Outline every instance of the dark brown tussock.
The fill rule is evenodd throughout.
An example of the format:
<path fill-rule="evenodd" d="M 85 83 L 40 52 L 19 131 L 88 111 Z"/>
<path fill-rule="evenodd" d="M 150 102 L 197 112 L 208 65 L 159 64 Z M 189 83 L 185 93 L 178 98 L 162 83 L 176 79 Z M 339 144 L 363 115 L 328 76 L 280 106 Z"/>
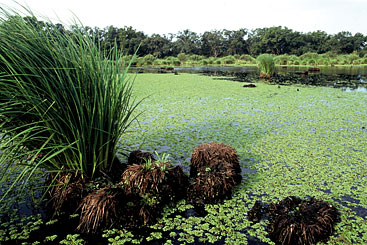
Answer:
<path fill-rule="evenodd" d="M 268 74 L 262 73 L 259 75 L 259 79 L 262 79 L 269 80 L 271 76 L 271 74 Z"/>
<path fill-rule="evenodd" d="M 275 204 L 271 203 L 267 209 L 259 203 L 252 208 L 249 213 L 249 217 L 254 219 L 261 218 L 263 212 L 267 211 L 267 215 L 269 218 L 269 224 L 267 228 L 270 237 L 273 242 L 277 244 L 290 244 L 294 245 L 309 244 L 316 244 L 319 242 L 327 241 L 329 237 L 334 231 L 334 226 L 339 219 L 339 212 L 334 206 L 326 202 L 320 201 L 314 198 L 307 200 L 303 200 L 297 197 L 290 196 Z"/>
<path fill-rule="evenodd" d="M 248 212 L 248 216 L 249 220 L 255 223 L 260 221 L 264 213 L 264 208 L 261 203 L 262 202 L 256 201 L 254 205 L 250 211 Z"/>
<path fill-rule="evenodd" d="M 189 187 L 187 194 L 187 201 L 195 205 L 198 204 L 212 204 L 220 202 L 226 199 L 231 198 L 233 188 L 235 184 L 233 178 L 227 177 L 225 173 L 214 172 L 210 172 L 201 173 L 196 179 Z"/>
<path fill-rule="evenodd" d="M 173 168 L 171 168 L 168 172 L 166 182 L 162 190 L 169 199 L 169 201 L 180 200 L 178 199 L 183 199 L 186 195 L 187 188 L 189 184 L 188 176 L 184 174 L 184 173 L 181 166 L 177 166 Z"/>
<path fill-rule="evenodd" d="M 170 162 L 153 162 L 148 167 L 146 163 L 140 165 L 136 164 L 130 165 L 124 173 L 121 181 L 125 192 L 131 199 L 130 203 L 134 205 L 134 207 L 127 207 L 129 215 L 124 218 L 124 223 L 128 225 L 144 225 L 153 223 L 157 218 L 163 209 L 164 205 L 183 197 L 188 183 L 188 177 L 183 173 L 182 168 L 178 166 L 174 167 Z M 133 222 L 127 220 L 133 218 Z"/>
<path fill-rule="evenodd" d="M 51 208 L 54 214 L 61 213 L 59 212 L 73 213 L 75 212 L 84 196 L 87 195 L 85 188 L 86 183 L 88 182 L 86 178 L 82 178 L 80 175 L 67 172 L 62 172 L 57 175 L 55 174 L 50 174 L 46 184 L 48 185 L 51 184 L 52 186 L 48 193 L 50 199 L 47 205 Z"/>
<path fill-rule="evenodd" d="M 143 152 L 139 150 L 135 150 L 130 153 L 128 159 L 128 165 L 137 164 L 141 164 L 145 163 L 149 160 L 154 161 L 155 159 L 153 155 L 149 152 Z"/>
<path fill-rule="evenodd" d="M 114 183 L 119 182 L 124 171 L 126 170 L 127 166 L 126 164 L 121 162 L 116 156 L 112 162 L 110 170 L 105 172 L 106 173 L 96 173 L 99 174 L 103 177 L 108 179 L 112 182 Z"/>
<path fill-rule="evenodd" d="M 146 193 L 153 192 L 158 193 L 167 173 L 161 170 L 161 166 L 163 168 L 164 165 L 171 166 L 171 164 L 167 163 L 157 162 L 159 163 L 153 162 L 151 168 L 147 168 L 143 165 L 134 164 L 129 166 L 123 174 L 122 177 L 122 182 L 124 185 L 125 192 L 128 194 L 132 194 L 145 195 Z"/>
<path fill-rule="evenodd" d="M 83 199 L 80 206 L 81 210 L 81 215 L 79 225 L 76 229 L 80 231 L 86 233 L 95 232 L 102 229 L 100 228 L 111 228 L 114 224 L 118 222 L 120 215 L 122 203 L 124 196 L 123 190 L 119 188 L 114 188 L 106 187 L 91 193 Z"/>
<path fill-rule="evenodd" d="M 241 180 L 241 170 L 237 153 L 233 148 L 222 143 L 216 143 L 212 142 L 202 144 L 195 148 L 192 155 L 190 166 L 190 178 L 196 178 L 197 174 L 207 170 L 207 168 L 214 169 L 218 169 L 218 163 L 227 163 L 221 171 L 229 171 L 235 173 L 233 177 L 237 185 Z"/>
<path fill-rule="evenodd" d="M 254 84 L 246 84 L 242 86 L 244 87 L 253 88 L 257 86 Z"/>

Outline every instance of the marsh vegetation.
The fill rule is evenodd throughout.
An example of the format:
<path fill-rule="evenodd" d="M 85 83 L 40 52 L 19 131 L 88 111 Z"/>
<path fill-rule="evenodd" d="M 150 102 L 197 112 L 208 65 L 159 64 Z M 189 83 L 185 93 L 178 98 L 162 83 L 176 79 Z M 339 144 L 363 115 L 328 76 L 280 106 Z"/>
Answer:
<path fill-rule="evenodd" d="M 192 243 L 305 243 L 326 242 L 330 244 L 350 243 L 367 244 L 367 202 L 365 191 L 367 170 L 366 163 L 367 120 L 366 93 L 329 87 L 319 87 L 302 84 L 276 84 L 255 81 L 257 86 L 245 87 L 240 83 L 195 74 L 129 74 L 130 59 L 122 55 L 114 44 L 107 52 L 99 45 L 97 34 L 90 36 L 87 28 L 79 27 L 67 32 L 59 26 L 48 25 L 5 11 L 0 23 L 0 194 L 0 242 L 7 244 L 37 243 L 84 244 L 160 243 L 167 244 Z M 257 59 L 264 74 L 273 77 L 276 58 L 268 54 Z M 262 219 L 262 203 L 269 203 L 269 220 Z M 308 216 L 316 210 L 319 214 L 317 222 Z M 242 58 L 253 62 L 254 58 L 246 55 Z M 156 58 L 152 55 L 142 59 L 150 61 Z"/>

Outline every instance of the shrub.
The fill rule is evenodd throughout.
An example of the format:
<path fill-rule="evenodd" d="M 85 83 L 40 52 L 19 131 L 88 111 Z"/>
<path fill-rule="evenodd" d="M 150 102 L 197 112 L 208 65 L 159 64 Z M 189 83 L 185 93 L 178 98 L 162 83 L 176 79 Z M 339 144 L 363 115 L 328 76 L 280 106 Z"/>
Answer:
<path fill-rule="evenodd" d="M 317 62 L 313 59 L 309 59 L 311 60 L 308 60 L 307 64 L 310 65 L 315 65 L 316 63 Z"/>
<path fill-rule="evenodd" d="M 144 63 L 144 58 L 142 57 L 136 57 L 133 62 L 135 62 L 133 63 L 132 64 L 136 63 L 134 64 L 137 64 L 135 65 L 139 67 L 144 66 L 145 62 Z"/>
<path fill-rule="evenodd" d="M 234 64 L 235 62 L 235 58 L 232 56 L 228 56 L 221 58 L 223 59 L 223 63 L 226 64 Z"/>
<path fill-rule="evenodd" d="M 299 57 L 301 60 L 308 60 L 312 59 L 316 60 L 319 56 L 319 54 L 312 52 L 308 52 L 304 54 Z"/>
<path fill-rule="evenodd" d="M 181 62 L 186 62 L 188 58 L 186 54 L 184 53 L 179 53 L 177 56 L 177 57 L 180 61 Z"/>
<path fill-rule="evenodd" d="M 217 58 L 211 57 L 210 56 L 207 60 L 209 65 L 210 64 L 214 64 L 214 63 L 216 59 Z"/>
<path fill-rule="evenodd" d="M 204 65 L 204 66 L 209 64 L 209 63 L 208 59 L 203 59 L 202 61 L 201 59 L 201 64 Z"/>
<path fill-rule="evenodd" d="M 256 64 L 256 59 L 251 56 L 247 54 L 244 54 L 240 56 L 240 59 L 247 62 L 247 63 L 251 63 Z"/>
<path fill-rule="evenodd" d="M 149 55 L 144 56 L 144 63 L 147 65 L 152 65 L 153 63 L 156 59 L 152 54 L 147 54 Z"/>
<path fill-rule="evenodd" d="M 190 56 L 190 59 L 194 61 L 199 61 L 205 58 L 203 57 L 205 56 L 196 55 L 194 54 Z"/>
<path fill-rule="evenodd" d="M 161 59 L 157 59 L 153 61 L 155 62 L 151 63 L 156 66 L 159 66 L 163 64 L 164 62 L 165 61 Z"/>
<path fill-rule="evenodd" d="M 279 56 L 275 56 L 274 59 L 275 64 L 280 65 L 286 65 L 288 64 L 289 56 L 287 55 L 277 55 Z"/>
<path fill-rule="evenodd" d="M 173 57 L 175 58 L 172 58 L 172 62 L 174 66 L 180 66 L 181 65 L 181 61 L 177 58 Z"/>
<path fill-rule="evenodd" d="M 270 239 L 277 244 L 316 244 L 321 241 L 326 242 L 334 231 L 334 227 L 337 222 L 340 221 L 340 214 L 336 207 L 326 202 L 318 200 L 313 197 L 309 198 L 309 200 L 303 200 L 294 196 L 289 196 L 276 203 L 262 204 L 260 201 L 256 201 L 253 207 L 247 214 L 251 222 L 259 222 L 263 216 L 269 220 L 267 227 Z"/>

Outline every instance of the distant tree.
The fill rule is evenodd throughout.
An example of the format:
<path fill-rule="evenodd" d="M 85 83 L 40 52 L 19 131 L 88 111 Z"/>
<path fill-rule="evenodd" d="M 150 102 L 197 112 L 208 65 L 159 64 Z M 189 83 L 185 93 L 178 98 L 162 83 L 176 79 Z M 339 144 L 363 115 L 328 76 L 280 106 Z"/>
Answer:
<path fill-rule="evenodd" d="M 360 33 L 353 34 L 347 31 L 343 31 L 334 35 L 330 35 L 323 31 L 317 31 L 305 33 L 294 31 L 286 27 L 281 26 L 265 28 L 258 28 L 250 31 L 244 28 L 237 30 L 217 30 L 207 31 L 202 34 L 198 34 L 187 29 L 174 34 L 164 35 L 154 34 L 149 36 L 130 27 L 117 28 L 113 26 L 109 26 L 102 29 L 89 27 L 83 27 L 76 25 L 66 28 L 61 24 L 55 24 L 38 20 L 37 18 L 31 16 L 27 16 L 23 19 L 35 28 L 46 31 L 51 37 L 57 32 L 73 35 L 80 28 L 85 28 L 87 34 L 95 40 L 106 53 L 110 53 L 116 42 L 119 51 L 127 55 L 133 55 L 138 48 L 138 55 L 143 56 L 150 54 L 157 58 L 163 58 L 180 54 L 179 60 L 183 61 L 190 55 L 196 55 L 195 57 L 207 56 L 218 57 L 249 54 L 255 57 L 264 53 L 269 53 L 279 55 L 285 54 L 301 56 L 306 53 L 329 54 L 349 54 L 353 53 L 357 54 L 361 57 L 367 55 L 367 37 Z M 17 15 L 12 18 L 22 18 Z M 11 18 L 7 21 L 12 21 Z"/>
<path fill-rule="evenodd" d="M 270 53 L 278 55 L 281 54 L 291 53 L 292 50 L 299 45 L 299 37 L 297 40 L 298 33 L 293 32 L 292 30 L 285 27 L 278 26 L 278 27 L 263 28 L 259 28 L 252 31 L 249 37 L 249 48 L 250 54 L 255 56 L 264 53 Z"/>
<path fill-rule="evenodd" d="M 201 54 L 205 56 L 211 56 L 215 57 L 222 56 L 225 52 L 224 47 L 225 49 L 225 39 L 223 35 L 223 31 L 216 30 L 208 32 L 204 32 L 202 36 L 201 37 Z"/>
<path fill-rule="evenodd" d="M 344 31 L 342 31 L 333 36 L 331 43 L 332 50 L 340 54 L 349 54 L 355 51 L 355 52 L 359 52 L 365 48 L 366 44 L 366 37 L 361 34 L 362 33 L 357 33 L 353 36 L 350 32 Z"/>
<path fill-rule="evenodd" d="M 196 33 L 187 29 L 179 33 L 174 37 L 176 37 L 175 46 L 178 53 L 193 54 L 198 54 L 199 50 L 200 40 L 200 36 Z"/>
<path fill-rule="evenodd" d="M 119 28 L 117 33 L 118 37 L 118 41 L 120 50 L 126 54 L 133 55 L 137 50 L 139 46 L 146 37 L 147 37 L 143 32 L 139 32 L 134 29 L 130 26 L 131 27 L 125 27 L 123 28 Z"/>
<path fill-rule="evenodd" d="M 151 54 L 158 58 L 162 58 L 167 56 L 171 56 L 175 53 L 172 51 L 174 51 L 172 43 L 172 37 L 168 37 L 164 35 L 162 36 L 158 34 L 153 34 L 153 35 L 144 39 L 141 44 L 141 48 L 139 50 L 139 55 L 144 56 L 142 55 Z"/>
<path fill-rule="evenodd" d="M 225 55 L 233 55 L 237 54 L 240 55 L 244 54 L 248 54 L 248 44 L 246 40 L 247 35 L 249 30 L 245 29 L 239 29 L 241 30 L 234 31 L 228 30 L 224 30 L 224 36 L 226 40 L 225 43 L 226 50 Z"/>

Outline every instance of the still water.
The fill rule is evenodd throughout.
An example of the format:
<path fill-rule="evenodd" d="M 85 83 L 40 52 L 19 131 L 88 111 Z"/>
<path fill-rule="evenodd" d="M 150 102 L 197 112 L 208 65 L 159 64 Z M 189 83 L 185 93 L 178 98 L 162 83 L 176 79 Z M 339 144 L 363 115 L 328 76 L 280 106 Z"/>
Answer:
<path fill-rule="evenodd" d="M 302 84 L 318 86 L 327 86 L 345 89 L 348 91 L 348 89 L 357 90 L 361 92 L 366 92 L 367 84 L 367 66 L 320 67 L 318 71 L 311 71 L 309 67 L 298 66 L 296 67 L 282 67 L 278 66 L 276 69 L 276 74 L 268 82 L 282 85 L 295 84 Z M 176 74 L 183 73 L 194 73 L 216 77 L 213 79 L 222 79 L 243 82 L 257 82 L 259 73 L 256 66 L 239 67 L 229 66 L 211 66 L 209 67 L 176 67 L 169 70 L 161 68 L 131 68 L 131 72 L 146 73 L 167 73 L 172 72 Z"/>

